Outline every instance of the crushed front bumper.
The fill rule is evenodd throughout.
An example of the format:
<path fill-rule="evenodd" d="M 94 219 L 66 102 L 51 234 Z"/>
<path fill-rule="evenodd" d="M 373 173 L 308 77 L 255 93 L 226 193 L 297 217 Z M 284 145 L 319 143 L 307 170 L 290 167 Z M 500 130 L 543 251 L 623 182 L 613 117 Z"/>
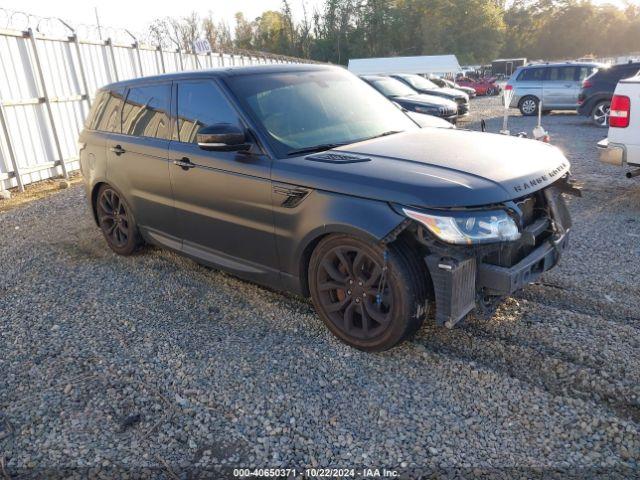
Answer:
<path fill-rule="evenodd" d="M 433 250 L 424 257 L 433 283 L 436 306 L 436 322 L 451 328 L 474 308 L 478 298 L 509 295 L 538 280 L 541 275 L 555 266 L 568 246 L 571 220 L 562 196 L 562 189 L 550 187 L 544 192 L 550 217 L 540 218 L 523 230 L 523 236 L 528 236 L 532 246 L 526 255 L 514 261 L 512 265 L 490 261 L 492 254 L 480 253 L 461 254 L 460 251 Z"/>

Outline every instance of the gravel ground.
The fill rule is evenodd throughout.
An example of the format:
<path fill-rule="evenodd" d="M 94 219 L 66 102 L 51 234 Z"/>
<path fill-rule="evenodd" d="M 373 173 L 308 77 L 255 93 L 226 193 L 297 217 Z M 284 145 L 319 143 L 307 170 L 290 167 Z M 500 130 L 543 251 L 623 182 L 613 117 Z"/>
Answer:
<path fill-rule="evenodd" d="M 110 252 L 88 214 L 82 189 L 77 186 L 0 215 L 0 476 L 122 476 L 125 470 L 132 475 L 165 478 L 231 478 L 233 467 L 292 467 L 393 468 L 407 479 L 429 474 L 445 477 L 640 477 L 640 315 L 638 311 L 640 292 L 640 183 L 624 179 L 618 169 L 598 164 L 594 143 L 606 134 L 573 114 L 545 116 L 544 125 L 572 162 L 575 179 L 584 186 L 584 198 L 571 200 L 574 227 L 572 247 L 559 266 L 523 292 L 505 300 L 490 321 L 471 318 L 452 331 L 426 324 L 413 340 L 383 354 L 365 354 L 339 343 L 325 328 L 307 301 L 275 293 L 200 266 L 173 253 L 151 248 L 132 258 L 121 258 Z M 499 98 L 475 99 L 469 128 L 477 128 L 484 117 L 491 132 L 501 127 Z M 535 119 L 513 116 L 510 122 L 511 131 L 532 130 Z"/>

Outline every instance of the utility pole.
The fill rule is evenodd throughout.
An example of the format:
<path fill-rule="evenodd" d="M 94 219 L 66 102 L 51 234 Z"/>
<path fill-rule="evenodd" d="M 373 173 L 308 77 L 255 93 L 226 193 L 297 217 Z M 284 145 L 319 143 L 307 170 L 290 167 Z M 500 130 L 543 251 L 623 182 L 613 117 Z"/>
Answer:
<path fill-rule="evenodd" d="M 96 20 L 97 28 L 99 37 L 102 42 L 103 39 L 102 32 L 100 23 L 98 11 L 97 7 L 94 7 L 95 16 Z"/>

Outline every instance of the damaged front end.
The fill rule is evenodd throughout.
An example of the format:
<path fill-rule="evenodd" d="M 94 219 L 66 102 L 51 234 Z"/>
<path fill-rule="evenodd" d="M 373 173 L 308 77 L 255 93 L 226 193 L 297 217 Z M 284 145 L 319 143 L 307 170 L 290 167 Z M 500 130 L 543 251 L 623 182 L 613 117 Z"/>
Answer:
<path fill-rule="evenodd" d="M 523 197 L 507 202 L 478 209 L 474 208 L 447 210 L 427 210 L 401 209 L 412 221 L 404 224 L 424 250 L 424 258 L 432 280 L 436 306 L 436 323 L 451 328 L 480 303 L 483 307 L 489 299 L 511 294 L 538 279 L 543 273 L 556 265 L 567 246 L 571 223 L 570 215 L 562 194 L 581 195 L 565 176 L 548 187 Z"/>

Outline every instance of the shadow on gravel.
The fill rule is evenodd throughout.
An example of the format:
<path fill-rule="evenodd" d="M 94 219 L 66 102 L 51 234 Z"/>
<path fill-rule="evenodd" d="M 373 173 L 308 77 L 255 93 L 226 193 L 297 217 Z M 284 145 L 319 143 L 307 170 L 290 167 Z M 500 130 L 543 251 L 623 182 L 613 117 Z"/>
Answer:
<path fill-rule="evenodd" d="M 435 327 L 424 329 L 424 333 L 414 339 L 413 343 L 421 346 L 434 353 L 466 362 L 471 362 L 502 375 L 506 375 L 531 385 L 541 388 L 555 396 L 565 396 L 596 403 L 622 417 L 636 422 L 640 421 L 640 406 L 632 389 L 619 385 L 615 380 L 603 378 L 600 368 L 596 365 L 585 362 L 579 357 L 536 343 L 530 342 L 489 331 L 478 322 L 470 320 L 452 330 Z"/>

